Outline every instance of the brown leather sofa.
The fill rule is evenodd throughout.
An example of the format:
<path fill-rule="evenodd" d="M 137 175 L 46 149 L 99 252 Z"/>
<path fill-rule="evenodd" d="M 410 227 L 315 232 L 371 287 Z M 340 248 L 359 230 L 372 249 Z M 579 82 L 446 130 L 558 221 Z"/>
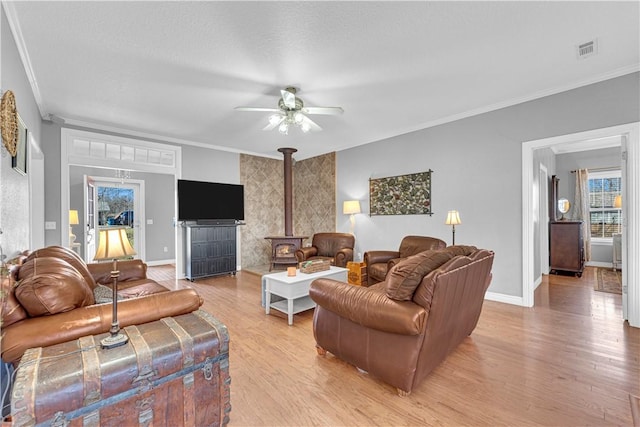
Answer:
<path fill-rule="evenodd" d="M 310 285 L 310 296 L 317 304 L 314 315 L 313 327 L 318 353 L 322 355 L 327 351 L 397 388 L 399 395 L 407 395 L 474 330 L 480 315 L 485 293 L 490 283 L 494 252 L 467 246 L 452 246 L 445 249 L 426 251 L 410 257 L 394 266 L 385 280 L 370 287 L 362 287 L 328 279 L 317 279 Z"/>
<path fill-rule="evenodd" d="M 85 336 L 109 332 L 112 320 L 112 306 L 110 302 L 96 305 L 94 291 L 100 285 L 111 287 L 112 281 L 110 274 L 113 263 L 87 264 L 74 252 L 61 246 L 51 246 L 34 251 L 18 266 L 12 269 L 12 284 L 6 287 L 2 308 L 1 359 L 16 366 L 26 349 L 62 343 Z M 188 313 L 198 309 L 204 301 L 192 288 L 173 291 L 146 277 L 146 264 L 139 260 L 118 261 L 119 278 L 118 283 L 118 320 L 121 328 Z M 9 284 L 7 279 L 2 286 Z"/>
<path fill-rule="evenodd" d="M 302 262 L 307 260 L 320 259 L 325 259 L 330 261 L 332 265 L 340 267 L 346 267 L 346 263 L 353 260 L 353 251 L 355 244 L 355 238 L 353 234 L 347 233 L 326 232 L 322 233 L 317 233 L 313 235 L 311 246 L 298 249 L 295 253 L 298 262 Z"/>
<path fill-rule="evenodd" d="M 387 273 L 395 265 L 402 260 L 408 257 L 427 250 L 441 249 L 446 247 L 446 242 L 437 238 L 425 236 L 404 236 L 397 251 L 387 250 L 378 250 L 365 252 L 364 257 L 364 261 L 367 267 L 367 282 L 369 286 L 385 280 Z"/>

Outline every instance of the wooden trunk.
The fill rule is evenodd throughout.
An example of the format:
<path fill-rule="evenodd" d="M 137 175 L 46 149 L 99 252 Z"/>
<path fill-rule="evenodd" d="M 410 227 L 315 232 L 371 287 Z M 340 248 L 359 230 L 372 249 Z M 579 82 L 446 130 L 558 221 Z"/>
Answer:
<path fill-rule="evenodd" d="M 58 345 L 29 349 L 21 360 L 13 387 L 11 407 L 13 426 L 42 425 L 97 426 L 224 426 L 229 422 L 230 402 L 230 385 L 228 351 L 229 336 L 225 326 L 205 311 L 199 310 L 192 313 L 126 328 L 122 331 L 129 337 L 129 342 L 122 346 L 110 349 L 101 349 L 100 340 L 109 334 L 89 336 Z"/>

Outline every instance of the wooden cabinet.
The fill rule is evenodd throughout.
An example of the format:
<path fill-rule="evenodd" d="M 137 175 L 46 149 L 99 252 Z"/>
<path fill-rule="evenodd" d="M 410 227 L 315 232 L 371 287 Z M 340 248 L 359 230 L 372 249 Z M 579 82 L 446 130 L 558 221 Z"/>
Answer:
<path fill-rule="evenodd" d="M 186 275 L 187 279 L 192 281 L 197 278 L 225 274 L 236 274 L 236 224 L 229 225 L 186 225 L 186 255 L 185 259 Z"/>
<path fill-rule="evenodd" d="M 582 233 L 583 221 L 552 221 L 550 224 L 550 268 L 552 273 L 557 273 L 559 271 L 572 272 L 581 277 L 584 267 L 584 250 Z"/>

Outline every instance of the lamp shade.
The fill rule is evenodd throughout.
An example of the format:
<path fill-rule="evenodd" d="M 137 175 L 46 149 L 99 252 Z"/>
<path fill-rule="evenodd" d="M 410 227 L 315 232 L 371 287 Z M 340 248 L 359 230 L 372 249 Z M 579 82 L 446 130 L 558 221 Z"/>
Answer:
<path fill-rule="evenodd" d="M 69 210 L 69 225 L 75 225 L 79 224 L 78 210 Z"/>
<path fill-rule="evenodd" d="M 130 244 L 126 232 L 126 228 L 111 228 L 109 229 L 104 229 L 99 231 L 99 245 L 93 260 L 101 260 L 121 258 L 137 254 Z"/>
<path fill-rule="evenodd" d="M 348 201 L 344 201 L 343 204 L 343 214 L 356 214 L 361 213 L 360 202 L 357 200 L 352 200 Z"/>
<path fill-rule="evenodd" d="M 620 195 L 616 195 L 614 201 L 614 207 L 618 209 L 622 208 L 622 196 Z"/>
<path fill-rule="evenodd" d="M 450 210 L 452 211 L 448 211 L 448 212 L 445 224 L 448 225 L 457 225 L 461 224 L 460 216 L 459 215 L 458 211 L 454 210 Z"/>

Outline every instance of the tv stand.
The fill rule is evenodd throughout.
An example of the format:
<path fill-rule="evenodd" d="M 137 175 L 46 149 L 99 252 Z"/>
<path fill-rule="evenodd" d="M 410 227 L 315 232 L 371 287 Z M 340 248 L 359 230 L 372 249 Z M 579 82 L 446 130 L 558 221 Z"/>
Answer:
<path fill-rule="evenodd" d="M 205 220 L 197 220 L 196 223 L 198 225 L 232 225 L 236 224 L 236 220 L 230 219 L 209 219 Z"/>
<path fill-rule="evenodd" d="M 185 225 L 186 232 L 185 247 L 185 258 L 186 278 L 192 282 L 198 278 L 227 274 L 235 275 L 237 271 L 236 252 L 236 235 L 237 225 L 233 219 L 231 222 L 222 224 L 203 224 L 199 222 Z"/>

